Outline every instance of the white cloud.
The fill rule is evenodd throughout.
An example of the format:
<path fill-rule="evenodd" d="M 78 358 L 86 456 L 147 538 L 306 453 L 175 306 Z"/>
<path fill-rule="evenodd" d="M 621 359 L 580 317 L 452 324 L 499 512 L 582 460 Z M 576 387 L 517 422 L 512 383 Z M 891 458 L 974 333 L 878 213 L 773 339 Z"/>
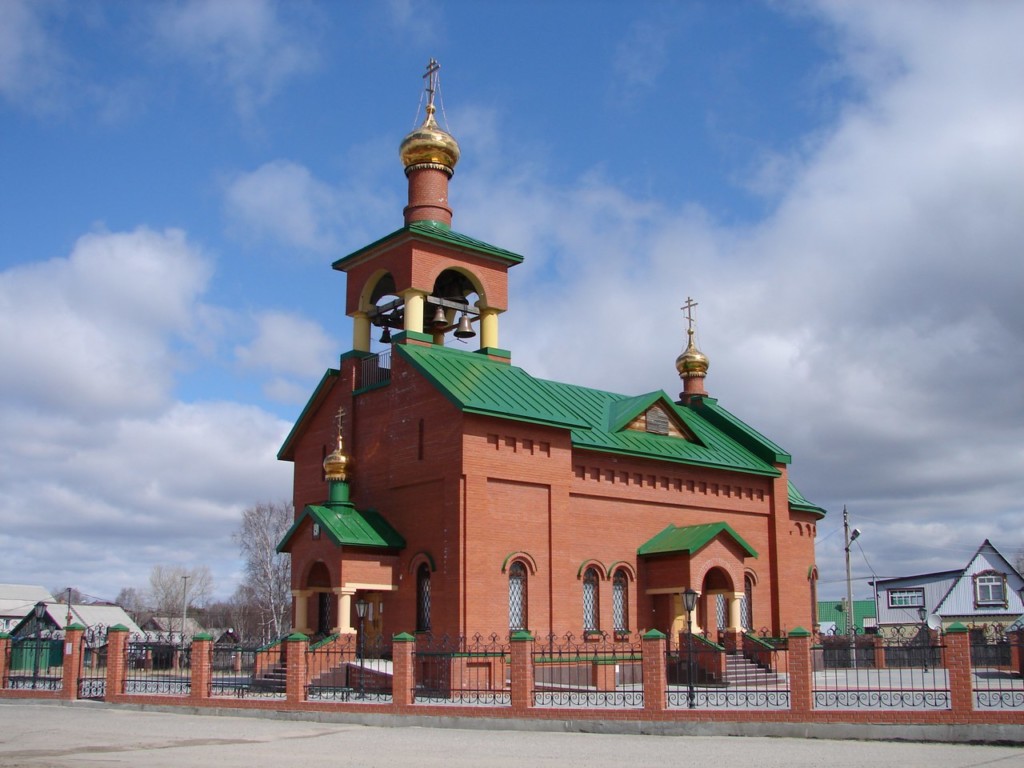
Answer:
<path fill-rule="evenodd" d="M 268 311 L 260 314 L 255 318 L 257 334 L 248 345 L 235 347 L 236 358 L 244 367 L 307 377 L 322 371 L 325 361 L 329 361 L 338 348 L 336 343 L 319 324 L 294 314 Z"/>
<path fill-rule="evenodd" d="M 281 6 L 268 0 L 187 0 L 189 2 L 165 5 L 154 17 L 153 30 L 155 36 L 168 52 L 187 61 L 208 79 L 232 92 L 237 110 L 245 118 L 251 118 L 258 108 L 274 97 L 290 79 L 314 69 L 318 62 L 317 48 L 311 32 L 292 20 L 284 18 Z"/>
<path fill-rule="evenodd" d="M 44 19 L 54 7 L 52 3 L 23 0 L 6 0 L 0 4 L 0 94 L 14 102 L 47 111 L 55 108 L 54 91 L 60 79 L 60 73 L 65 63 L 65 55 L 60 45 L 46 28 Z"/>

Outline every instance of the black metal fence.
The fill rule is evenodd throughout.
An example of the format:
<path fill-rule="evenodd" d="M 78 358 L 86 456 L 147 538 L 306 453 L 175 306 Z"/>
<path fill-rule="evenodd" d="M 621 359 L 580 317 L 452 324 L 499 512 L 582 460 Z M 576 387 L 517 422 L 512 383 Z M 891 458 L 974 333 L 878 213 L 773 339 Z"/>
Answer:
<path fill-rule="evenodd" d="M 926 629 L 914 627 L 907 630 L 895 629 L 884 635 L 824 635 L 812 650 L 814 707 L 818 709 L 949 709 L 951 705 L 949 675 L 943 664 L 943 649 L 940 637 Z"/>
<path fill-rule="evenodd" d="M 740 709 L 788 709 L 790 705 L 788 650 L 785 639 L 760 637 L 750 634 L 744 635 L 740 646 L 731 651 L 703 635 L 683 635 L 678 648 L 666 651 L 667 683 L 666 700 L 670 708 Z"/>
<path fill-rule="evenodd" d="M 392 645 L 382 638 L 361 641 L 354 633 L 330 636 L 309 647 L 307 654 L 307 674 L 306 699 L 363 703 L 386 703 L 392 701 L 393 684 Z"/>
<path fill-rule="evenodd" d="M 253 698 L 286 698 L 286 644 L 279 640 L 269 644 L 259 645 L 230 644 L 213 646 L 211 650 L 210 695 L 214 697 Z"/>
<path fill-rule="evenodd" d="M 415 645 L 413 662 L 415 682 L 413 694 L 415 702 L 435 704 L 441 703 L 498 706 L 507 706 L 511 704 L 509 657 L 510 649 L 508 639 L 495 634 L 485 636 L 477 634 L 470 638 L 420 634 Z"/>
<path fill-rule="evenodd" d="M 82 699 L 102 699 L 106 694 L 107 662 L 108 652 L 108 627 L 104 625 L 94 625 L 87 628 L 83 634 L 78 684 L 78 697 Z"/>
<path fill-rule="evenodd" d="M 189 695 L 191 688 L 191 645 L 182 643 L 177 635 L 150 632 L 130 636 L 126 648 L 125 694 L 163 695 Z"/>
<path fill-rule="evenodd" d="M 587 632 L 581 640 L 570 633 L 563 636 L 550 635 L 534 646 L 534 701 L 536 706 L 559 707 L 596 706 L 631 708 L 643 706 L 642 646 L 638 638 L 622 633 L 611 637 L 601 632 Z"/>
<path fill-rule="evenodd" d="M 62 689 L 63 671 L 63 638 L 47 630 L 39 635 L 13 638 L 8 648 L 6 688 L 11 689 L 46 690 L 52 691 Z"/>
<path fill-rule="evenodd" d="M 975 707 L 979 709 L 1019 709 L 1024 707 L 1024 677 L 1022 673 L 1022 651 L 1019 633 L 1007 633 L 1001 624 L 974 626 L 970 630 L 970 651 L 972 664 Z"/>

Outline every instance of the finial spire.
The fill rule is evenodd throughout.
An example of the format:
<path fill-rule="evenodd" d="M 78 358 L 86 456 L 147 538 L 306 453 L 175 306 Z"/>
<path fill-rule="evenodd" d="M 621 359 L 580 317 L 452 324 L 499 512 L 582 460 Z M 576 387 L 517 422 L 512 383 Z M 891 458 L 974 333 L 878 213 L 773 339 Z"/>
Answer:
<path fill-rule="evenodd" d="M 343 407 L 339 407 L 336 417 L 337 429 L 337 447 L 325 459 L 323 465 L 326 479 L 331 483 L 344 482 L 347 478 L 348 472 L 351 467 L 349 459 L 343 451 L 343 430 L 345 411 Z"/>
<path fill-rule="evenodd" d="M 703 380 L 706 375 L 709 365 L 707 357 L 697 348 L 694 342 L 694 310 L 699 304 L 689 296 L 681 309 L 686 312 L 688 339 L 686 349 L 676 358 L 676 368 L 685 388 L 681 394 L 682 401 L 687 402 L 695 396 L 701 396 L 706 395 L 703 385 Z"/>
<path fill-rule="evenodd" d="M 425 90 L 427 94 L 427 102 L 426 109 L 428 116 L 434 113 L 435 109 L 434 105 L 435 95 L 438 89 L 439 70 L 440 66 L 436 59 L 430 58 L 423 77 L 426 82 L 425 86 Z"/>

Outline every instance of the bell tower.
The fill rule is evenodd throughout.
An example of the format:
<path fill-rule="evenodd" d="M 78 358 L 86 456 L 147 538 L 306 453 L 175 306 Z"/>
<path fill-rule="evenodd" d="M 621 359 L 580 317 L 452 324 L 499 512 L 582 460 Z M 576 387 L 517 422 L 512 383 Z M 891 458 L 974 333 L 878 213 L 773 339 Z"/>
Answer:
<path fill-rule="evenodd" d="M 461 154 L 456 138 L 440 127 L 435 116 L 440 98 L 439 64 L 432 58 L 425 71 L 425 116 L 422 123 L 402 139 L 399 152 L 408 182 L 408 200 L 404 210 L 404 227 L 332 264 L 334 268 L 347 274 L 346 314 L 353 319 L 353 351 L 370 352 L 371 332 L 379 328 L 382 343 L 445 344 L 449 334 L 463 342 L 479 336 L 479 351 L 508 359 L 498 344 L 498 316 L 506 310 L 508 301 L 507 269 L 521 262 L 523 257 L 456 232 L 451 227 L 453 215 L 448 200 L 448 185 Z"/>

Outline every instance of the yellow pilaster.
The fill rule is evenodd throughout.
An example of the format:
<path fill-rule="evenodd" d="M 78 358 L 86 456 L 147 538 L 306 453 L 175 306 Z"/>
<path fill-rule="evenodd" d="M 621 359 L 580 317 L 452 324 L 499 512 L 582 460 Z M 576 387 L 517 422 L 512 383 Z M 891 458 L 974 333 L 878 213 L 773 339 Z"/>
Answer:
<path fill-rule="evenodd" d="M 353 349 L 357 351 L 370 352 L 371 334 L 371 324 L 365 312 L 360 311 L 353 314 Z"/>
<path fill-rule="evenodd" d="M 352 613 L 352 598 L 355 593 L 354 589 L 342 587 L 332 589 L 337 597 L 337 609 L 338 625 L 332 631 L 339 634 L 352 633 L 356 632 L 351 623 Z"/>
<path fill-rule="evenodd" d="M 480 312 L 480 348 L 498 347 L 498 310 L 491 308 L 482 308 Z"/>
<path fill-rule="evenodd" d="M 404 326 L 404 330 L 422 333 L 424 328 L 424 313 L 426 293 L 415 289 L 408 289 L 401 295 L 405 304 Z"/>
<path fill-rule="evenodd" d="M 305 589 L 303 590 L 292 590 L 292 594 L 295 607 L 295 626 L 294 631 L 309 635 L 312 629 L 308 626 L 308 613 L 307 609 L 308 597 L 312 594 L 312 590 Z"/>
<path fill-rule="evenodd" d="M 742 632 L 743 628 L 742 604 L 744 597 L 744 593 L 734 593 L 729 597 L 728 614 L 728 631 Z"/>

